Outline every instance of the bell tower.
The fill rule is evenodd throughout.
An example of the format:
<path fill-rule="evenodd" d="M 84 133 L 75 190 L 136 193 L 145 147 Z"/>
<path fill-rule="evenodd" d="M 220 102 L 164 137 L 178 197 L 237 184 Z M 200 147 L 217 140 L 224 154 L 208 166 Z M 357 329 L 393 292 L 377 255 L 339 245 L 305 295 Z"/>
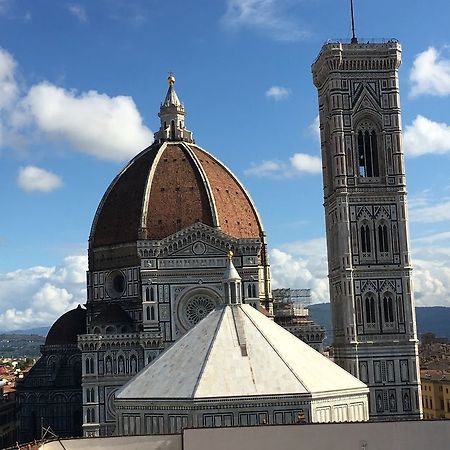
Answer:
<path fill-rule="evenodd" d="M 379 43 L 361 43 L 353 36 L 351 43 L 334 42 L 324 45 L 312 68 L 314 83 L 318 90 L 329 278 L 336 362 L 370 386 L 370 417 L 376 420 L 421 417 L 421 406 L 417 340 L 409 245 L 404 156 L 402 145 L 398 71 L 401 61 L 401 45 L 395 40 Z"/>

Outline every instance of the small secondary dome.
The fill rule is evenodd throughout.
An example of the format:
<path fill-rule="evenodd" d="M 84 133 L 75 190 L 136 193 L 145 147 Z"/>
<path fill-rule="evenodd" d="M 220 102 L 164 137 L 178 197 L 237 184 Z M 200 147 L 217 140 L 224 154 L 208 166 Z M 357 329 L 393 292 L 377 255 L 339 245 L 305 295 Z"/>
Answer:
<path fill-rule="evenodd" d="M 46 338 L 45 345 L 64 345 L 77 344 L 77 336 L 86 333 L 86 310 L 79 305 L 78 307 L 65 313 L 53 324 L 48 333 Z"/>

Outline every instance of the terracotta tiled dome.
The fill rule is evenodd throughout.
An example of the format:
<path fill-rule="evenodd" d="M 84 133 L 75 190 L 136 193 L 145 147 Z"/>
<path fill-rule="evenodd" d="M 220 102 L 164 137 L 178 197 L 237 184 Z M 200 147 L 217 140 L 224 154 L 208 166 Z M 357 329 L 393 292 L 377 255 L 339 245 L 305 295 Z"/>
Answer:
<path fill-rule="evenodd" d="M 235 238 L 257 238 L 261 236 L 262 226 L 255 207 L 246 191 L 237 179 L 224 165 L 211 155 L 193 143 L 179 142 L 166 142 L 154 144 L 136 156 L 114 180 L 102 199 L 93 222 L 90 239 L 90 248 L 133 242 L 140 238 L 153 239 L 161 239 L 198 222 L 214 227 Z"/>
<path fill-rule="evenodd" d="M 86 310 L 79 305 L 78 307 L 65 313 L 53 324 L 48 333 L 46 338 L 45 345 L 64 345 L 77 344 L 77 336 L 86 333 Z"/>

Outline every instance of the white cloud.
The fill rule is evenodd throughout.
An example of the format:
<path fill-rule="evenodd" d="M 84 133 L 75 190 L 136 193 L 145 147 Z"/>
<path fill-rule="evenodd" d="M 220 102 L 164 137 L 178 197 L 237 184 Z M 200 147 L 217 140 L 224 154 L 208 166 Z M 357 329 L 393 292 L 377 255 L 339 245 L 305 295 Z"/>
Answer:
<path fill-rule="evenodd" d="M 289 158 L 289 162 L 270 160 L 263 161 L 259 164 L 254 164 L 243 172 L 247 175 L 259 177 L 266 177 L 278 179 L 283 178 L 290 178 L 304 174 L 317 174 L 322 172 L 322 165 L 321 158 L 302 153 L 296 153 L 291 157 Z"/>
<path fill-rule="evenodd" d="M 275 39 L 281 41 L 295 41 L 304 38 L 308 33 L 299 29 L 296 25 L 294 21 L 289 19 L 285 11 L 288 2 L 284 0 L 227 0 L 227 9 L 225 14 L 222 18 L 222 22 L 229 28 L 237 28 L 241 27 L 253 29 L 268 33 Z"/>
<path fill-rule="evenodd" d="M 412 124 L 405 127 L 404 136 L 404 145 L 405 151 L 408 156 L 415 157 L 427 154 L 441 154 L 450 153 L 450 124 L 435 122 L 425 117 L 418 115 L 414 120 Z"/>
<path fill-rule="evenodd" d="M 23 189 L 27 191 L 38 191 L 49 192 L 55 190 L 63 185 L 62 180 L 58 175 L 44 169 L 29 165 L 20 169 L 17 179 L 17 184 Z"/>
<path fill-rule="evenodd" d="M 270 259 L 272 274 L 272 284 L 274 288 L 286 287 L 295 288 L 311 288 L 313 303 L 329 302 L 328 270 L 325 238 L 318 238 L 309 240 L 286 243 L 281 245 L 270 252 Z M 450 232 L 443 232 L 413 240 L 412 244 L 413 254 L 413 282 L 416 304 L 418 306 L 434 306 L 439 305 L 450 306 Z"/>
<path fill-rule="evenodd" d="M 278 86 L 271 86 L 265 93 L 266 97 L 274 100 L 277 101 L 281 100 L 286 99 L 290 96 L 291 92 L 290 89 L 284 87 Z"/>
<path fill-rule="evenodd" d="M 309 133 L 314 137 L 317 142 L 320 142 L 320 120 L 319 115 L 317 115 L 314 120 L 308 127 Z"/>
<path fill-rule="evenodd" d="M 418 54 L 415 59 L 410 74 L 410 80 L 412 84 L 411 93 L 412 97 L 425 94 L 437 96 L 445 96 L 450 94 L 450 59 L 443 57 L 441 52 L 437 50 L 433 47 L 429 47 L 426 51 Z"/>
<path fill-rule="evenodd" d="M 445 221 L 450 221 L 450 200 L 444 200 L 430 205 L 418 207 L 411 208 L 409 214 L 411 222 L 420 223 L 435 223 Z"/>
<path fill-rule="evenodd" d="M 0 330 L 4 331 L 17 329 L 51 325 L 61 314 L 86 302 L 85 273 L 87 269 L 87 256 L 76 255 L 66 257 L 59 266 L 49 267 L 37 266 L 6 273 L 0 273 Z"/>
<path fill-rule="evenodd" d="M 322 161 L 320 157 L 310 155 L 302 153 L 296 153 L 290 158 L 290 162 L 292 166 L 298 173 L 302 173 L 317 174 L 322 172 Z"/>
<path fill-rule="evenodd" d="M 15 75 L 17 64 L 12 55 L 0 48 L 0 146 L 23 146 L 32 139 L 35 143 L 37 138 L 35 131 L 39 131 L 39 138 L 58 140 L 69 143 L 74 149 L 101 159 L 120 161 L 128 159 L 152 143 L 154 135 L 145 125 L 133 99 L 128 96 L 111 97 L 93 90 L 79 93 L 74 90 L 67 90 L 47 82 L 43 82 L 31 87 L 27 93 L 20 90 Z"/>
<path fill-rule="evenodd" d="M 325 238 L 282 244 L 281 249 L 275 248 L 270 252 L 270 258 L 272 277 L 272 284 L 274 288 L 310 288 L 312 296 L 313 303 L 321 303 L 329 301 L 329 291 L 327 273 L 327 259 L 325 242 Z"/>
<path fill-rule="evenodd" d="M 12 55 L 0 47 L 0 110 L 9 109 L 17 97 L 19 89 L 15 77 L 15 72 L 17 64 Z"/>
<path fill-rule="evenodd" d="M 86 12 L 85 7 L 79 4 L 70 4 L 72 5 L 68 5 L 68 11 L 80 21 L 80 22 L 85 23 L 88 21 Z"/>
<path fill-rule="evenodd" d="M 49 83 L 41 83 L 31 88 L 21 105 L 26 116 L 32 118 L 35 124 L 49 137 L 68 141 L 75 149 L 101 159 L 119 161 L 128 159 L 152 143 L 153 136 L 150 130 L 145 126 L 132 98 L 125 96 L 112 97 L 93 91 L 84 92 L 79 94 L 75 91 L 69 91 Z"/>

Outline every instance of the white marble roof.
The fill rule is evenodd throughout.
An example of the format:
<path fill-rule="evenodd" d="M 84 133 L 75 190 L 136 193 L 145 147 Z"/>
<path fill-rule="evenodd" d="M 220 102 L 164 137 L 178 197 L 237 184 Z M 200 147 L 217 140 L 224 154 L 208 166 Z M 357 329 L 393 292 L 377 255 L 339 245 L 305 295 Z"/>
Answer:
<path fill-rule="evenodd" d="M 350 390 L 358 390 L 368 392 L 366 385 L 338 366 L 249 305 L 228 305 L 220 307 L 212 312 L 120 389 L 117 395 L 118 399 L 183 399 L 264 395 L 309 394 L 313 396 L 331 392 L 335 393 Z"/>

